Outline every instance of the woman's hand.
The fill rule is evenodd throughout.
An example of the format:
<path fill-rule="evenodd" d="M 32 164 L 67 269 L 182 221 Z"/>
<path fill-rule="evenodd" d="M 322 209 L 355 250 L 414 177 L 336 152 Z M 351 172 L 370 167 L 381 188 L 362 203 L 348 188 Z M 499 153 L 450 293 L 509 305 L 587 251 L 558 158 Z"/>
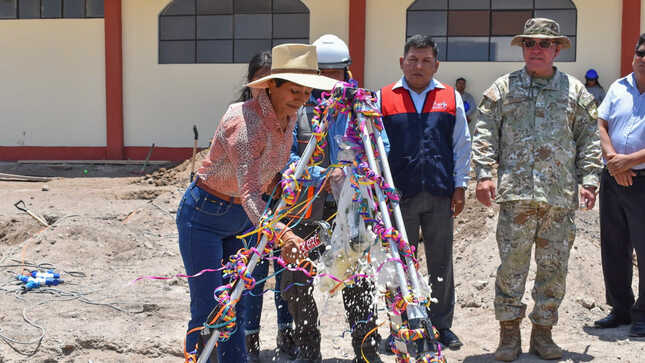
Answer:
<path fill-rule="evenodd" d="M 306 257 L 302 252 L 299 247 L 303 243 L 303 239 L 294 234 L 290 229 L 283 234 L 281 239 L 284 243 L 281 252 L 281 256 L 284 261 L 290 264 L 298 264 L 299 261 L 305 259 Z"/>

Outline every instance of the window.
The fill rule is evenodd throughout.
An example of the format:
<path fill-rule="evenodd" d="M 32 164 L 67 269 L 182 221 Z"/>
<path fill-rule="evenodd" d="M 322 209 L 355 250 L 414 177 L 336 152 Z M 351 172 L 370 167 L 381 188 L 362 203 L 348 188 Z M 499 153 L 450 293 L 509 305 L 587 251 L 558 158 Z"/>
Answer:
<path fill-rule="evenodd" d="M 159 15 L 159 64 L 225 63 L 247 63 L 255 53 L 265 50 L 270 50 L 273 46 L 284 43 L 309 43 L 309 9 L 299 0 L 173 0 Z"/>
<path fill-rule="evenodd" d="M 104 0 L 0 0 L 0 19 L 38 19 L 61 18 L 104 18 Z"/>
<path fill-rule="evenodd" d="M 415 34 L 430 35 L 437 44 L 440 61 L 522 61 L 521 52 L 515 47 L 510 47 L 510 41 L 514 35 L 522 33 L 525 21 L 534 17 L 544 17 L 553 19 L 559 23 L 561 32 L 570 38 L 572 48 L 561 51 L 556 61 L 576 61 L 576 42 L 577 12 L 572 0 L 416 0 L 407 8 L 406 38 Z"/>

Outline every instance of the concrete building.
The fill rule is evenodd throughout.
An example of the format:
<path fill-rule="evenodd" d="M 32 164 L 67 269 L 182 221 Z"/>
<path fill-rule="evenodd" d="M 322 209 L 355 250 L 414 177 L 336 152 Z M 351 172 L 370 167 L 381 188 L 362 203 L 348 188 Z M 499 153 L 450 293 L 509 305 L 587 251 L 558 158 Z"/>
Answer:
<path fill-rule="evenodd" d="M 572 38 L 575 47 L 557 62 L 560 69 L 582 78 L 587 68 L 596 68 L 605 86 L 630 71 L 634 45 L 640 33 L 645 32 L 645 0 L 144 0 L 0 0 L 0 47 L 3 51 L 0 63 L 0 160 L 63 160 L 144 159 L 152 142 L 156 145 L 152 160 L 183 160 L 191 155 L 193 123 L 200 129 L 200 147 L 206 146 L 228 104 L 236 98 L 244 80 L 248 56 L 254 51 L 287 41 L 311 42 L 325 33 L 335 33 L 349 44 L 353 60 L 352 72 L 365 88 L 377 89 L 401 77 L 399 62 L 406 36 L 418 32 L 429 33 L 439 42 L 442 61 L 436 78 L 451 85 L 460 76 L 468 79 L 468 90 L 476 97 L 500 75 L 521 67 L 520 49 L 507 46 L 511 35 L 521 32 L 524 19 L 531 16 L 552 16 L 561 21 L 563 30 Z"/>

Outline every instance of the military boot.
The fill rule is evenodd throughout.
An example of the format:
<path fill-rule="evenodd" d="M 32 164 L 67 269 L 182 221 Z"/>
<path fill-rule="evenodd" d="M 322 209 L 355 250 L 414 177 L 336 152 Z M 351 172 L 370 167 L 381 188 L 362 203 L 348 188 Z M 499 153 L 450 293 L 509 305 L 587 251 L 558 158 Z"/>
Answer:
<path fill-rule="evenodd" d="M 520 327 L 521 319 L 522 318 L 508 321 L 500 321 L 500 340 L 499 345 L 494 355 L 497 360 L 509 362 L 517 359 L 521 351 L 521 336 Z"/>
<path fill-rule="evenodd" d="M 552 326 L 546 326 L 535 324 L 533 324 L 530 343 L 530 353 L 535 354 L 545 360 L 549 360 L 560 359 L 563 355 L 562 349 L 558 346 L 555 343 L 552 339 Z"/>
<path fill-rule="evenodd" d="M 248 363 L 260 363 L 260 356 L 259 358 L 260 350 L 259 337 L 259 333 L 254 333 L 246 335 L 246 345 L 247 351 Z"/>

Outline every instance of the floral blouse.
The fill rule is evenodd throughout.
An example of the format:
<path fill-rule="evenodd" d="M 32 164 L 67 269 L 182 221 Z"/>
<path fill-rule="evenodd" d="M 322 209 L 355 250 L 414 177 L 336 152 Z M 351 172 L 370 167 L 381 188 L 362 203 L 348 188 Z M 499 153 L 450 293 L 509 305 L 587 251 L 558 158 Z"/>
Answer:
<path fill-rule="evenodd" d="M 209 187 L 223 194 L 241 198 L 243 207 L 251 222 L 257 225 L 266 205 L 261 196 L 266 191 L 275 175 L 283 170 L 289 159 L 292 142 L 292 133 L 296 120 L 295 115 L 290 118 L 286 130 L 282 130 L 278 119 L 266 92 L 259 92 L 258 96 L 243 103 L 235 103 L 230 106 L 216 129 L 207 158 L 202 161 L 202 166 L 196 173 Z"/>

